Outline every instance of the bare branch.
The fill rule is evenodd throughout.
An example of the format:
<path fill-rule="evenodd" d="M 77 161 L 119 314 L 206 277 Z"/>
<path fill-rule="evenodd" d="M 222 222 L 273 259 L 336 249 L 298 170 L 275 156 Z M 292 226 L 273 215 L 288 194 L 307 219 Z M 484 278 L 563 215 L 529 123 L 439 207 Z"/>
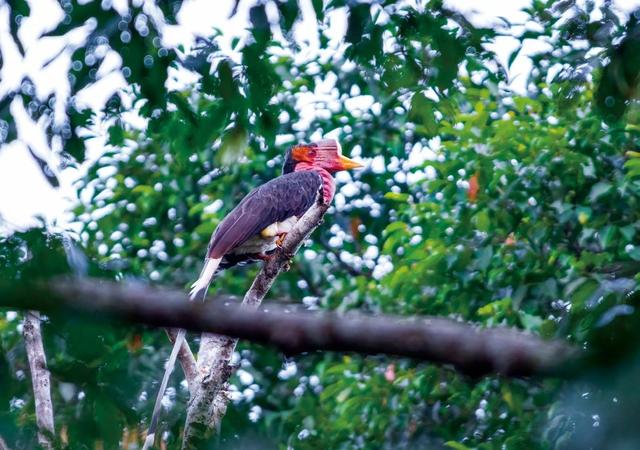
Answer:
<path fill-rule="evenodd" d="M 324 215 L 329 206 L 318 202 L 304 214 L 293 229 L 287 235 L 283 243 L 282 248 L 277 251 L 272 258 L 268 260 L 254 280 L 251 287 L 244 296 L 243 305 L 257 308 L 271 287 L 275 279 L 282 270 L 288 269 L 291 260 L 308 237 L 322 221 Z"/>
<path fill-rule="evenodd" d="M 10 450 L 3 438 L 0 435 L 0 450 Z"/>
<path fill-rule="evenodd" d="M 200 350 L 198 356 L 198 376 L 188 409 L 183 438 L 183 448 L 190 448 L 207 435 L 201 431 L 218 429 L 225 413 L 228 399 L 225 393 L 227 382 L 234 370 L 229 364 L 238 339 L 205 333 L 202 337 Z M 318 202 L 305 213 L 287 235 L 282 246 L 263 266 L 243 299 L 242 306 L 254 309 L 258 307 L 281 271 L 288 268 L 290 261 L 306 239 L 321 222 L 328 206 L 321 202 L 321 198 L 319 194 Z"/>
<path fill-rule="evenodd" d="M 268 280 L 257 279 L 241 307 L 237 298 L 228 296 L 212 296 L 204 303 L 184 302 L 184 292 L 168 289 L 153 288 L 145 285 L 127 284 L 76 278 L 54 280 L 47 284 L 34 284 L 24 289 L 10 289 L 0 281 L 0 305 L 55 313 L 67 308 L 85 313 L 90 317 L 113 318 L 156 326 L 211 333 L 209 340 L 216 353 L 196 376 L 196 382 L 201 382 L 211 394 L 209 405 L 195 418 L 202 423 L 219 425 L 228 403 L 225 393 L 226 383 L 234 368 L 229 363 L 237 338 L 273 345 L 288 354 L 318 350 L 398 355 L 433 362 L 452 365 L 461 372 L 477 376 L 492 373 L 510 376 L 555 375 L 566 376 L 583 366 L 575 363 L 585 354 L 568 343 L 557 341 L 545 341 L 536 336 L 507 328 L 483 329 L 475 325 L 441 318 L 403 318 L 386 315 L 373 316 L 302 311 L 294 311 L 295 307 L 274 305 L 258 310 L 256 305 L 266 293 Z M 260 272 L 260 277 L 274 276 L 279 272 L 268 269 Z M 204 437 L 207 428 L 197 427 Z M 253 303 L 246 307 L 247 299 Z"/>
<path fill-rule="evenodd" d="M 47 366 L 42 340 L 40 321 L 40 315 L 38 312 L 28 311 L 25 315 L 23 327 L 23 335 L 31 374 L 35 403 L 36 420 L 38 429 L 38 441 L 41 446 L 46 449 L 53 449 L 53 444 L 54 428 L 53 409 L 50 390 L 50 376 Z"/>
<path fill-rule="evenodd" d="M 354 313 L 343 314 L 303 310 L 271 304 L 266 308 L 256 309 L 239 306 L 237 297 L 223 296 L 210 296 L 205 303 L 185 302 L 183 291 L 156 288 L 139 284 L 127 284 L 87 279 L 58 279 L 45 286 L 37 286 L 32 290 L 7 296 L 0 288 L 0 305 L 21 309 L 38 309 L 48 313 L 63 312 L 67 309 L 83 313 L 89 317 L 112 318 L 155 326 L 190 330 L 197 332 L 208 332 L 275 346 L 287 354 L 323 350 L 404 356 L 420 360 L 454 365 L 461 372 L 476 375 L 496 373 L 506 376 L 559 375 L 569 374 L 569 359 L 584 355 L 576 347 L 561 341 L 548 341 L 531 334 L 508 328 L 494 328 L 484 329 L 472 324 L 436 317 L 422 317 L 406 318 L 388 315 L 372 316 Z M 91 302 L 82 301 L 91 297 Z"/>
<path fill-rule="evenodd" d="M 219 370 L 207 372 L 208 387 L 213 386 L 214 400 L 200 418 L 218 425 L 226 407 L 225 384 L 234 368 L 228 364 L 237 338 L 273 345 L 288 354 L 318 350 L 398 355 L 433 362 L 452 365 L 461 372 L 477 376 L 493 373 L 509 376 L 553 375 L 568 376 L 581 367 L 577 362 L 585 354 L 575 347 L 562 341 L 545 341 L 536 336 L 507 328 L 483 329 L 475 325 L 441 318 L 403 318 L 386 315 L 372 316 L 351 313 L 343 315 L 323 312 L 295 311 L 295 307 L 272 305 L 261 310 L 240 306 L 238 298 L 226 296 L 212 296 L 204 303 L 184 302 L 184 292 L 133 284 L 123 284 L 86 279 L 59 279 L 46 284 L 35 284 L 24 290 L 4 290 L 0 281 L 0 305 L 55 313 L 69 309 L 84 313 L 90 317 L 113 318 L 155 326 L 186 329 L 199 332 L 217 333 L 217 355 L 225 364 L 214 363 Z M 251 299 L 260 298 L 253 293 Z M 199 372 L 197 377 L 204 378 Z"/>
<path fill-rule="evenodd" d="M 186 339 L 185 339 L 181 347 L 178 357 L 188 384 L 189 391 L 191 392 L 193 388 L 193 385 L 196 374 L 196 361 L 194 356 Z M 178 332 L 174 329 L 167 328 L 166 332 L 172 344 L 174 343 Z"/>

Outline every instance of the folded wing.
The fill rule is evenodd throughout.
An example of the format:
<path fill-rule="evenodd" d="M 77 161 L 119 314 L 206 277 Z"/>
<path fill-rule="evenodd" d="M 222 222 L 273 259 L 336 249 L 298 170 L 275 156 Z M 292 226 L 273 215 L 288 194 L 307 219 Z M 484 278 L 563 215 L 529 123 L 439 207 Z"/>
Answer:
<path fill-rule="evenodd" d="M 208 258 L 220 258 L 242 244 L 268 226 L 276 222 L 281 222 L 292 216 L 300 217 L 312 206 L 322 185 L 322 179 L 318 173 L 311 171 L 305 171 L 285 174 L 266 183 L 251 192 L 227 215 L 219 225 L 213 235 L 209 245 Z"/>

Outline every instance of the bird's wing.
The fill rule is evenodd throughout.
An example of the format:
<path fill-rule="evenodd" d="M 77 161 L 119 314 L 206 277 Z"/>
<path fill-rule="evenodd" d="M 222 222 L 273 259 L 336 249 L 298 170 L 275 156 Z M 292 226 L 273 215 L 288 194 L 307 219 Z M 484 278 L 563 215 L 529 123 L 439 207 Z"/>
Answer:
<path fill-rule="evenodd" d="M 266 183 L 249 193 L 222 221 L 213 234 L 209 245 L 208 258 L 220 258 L 273 223 L 283 221 L 292 216 L 299 217 L 312 206 L 322 185 L 322 180 L 319 174 L 312 171 L 304 171 L 285 174 Z"/>

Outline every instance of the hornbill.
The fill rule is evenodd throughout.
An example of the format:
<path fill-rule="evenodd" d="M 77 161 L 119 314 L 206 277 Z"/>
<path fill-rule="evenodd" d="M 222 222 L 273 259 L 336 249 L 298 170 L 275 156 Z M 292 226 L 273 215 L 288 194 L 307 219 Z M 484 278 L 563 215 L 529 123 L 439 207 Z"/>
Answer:
<path fill-rule="evenodd" d="M 214 276 L 220 271 L 235 265 L 248 263 L 268 258 L 276 249 L 301 216 L 313 205 L 320 194 L 326 205 L 332 201 L 335 191 L 335 182 L 331 173 L 361 167 L 358 163 L 342 155 L 340 144 L 335 140 L 329 139 L 307 144 L 295 145 L 286 152 L 282 171 L 282 175 L 258 187 L 243 198 L 240 202 L 220 223 L 213 233 L 209 243 L 203 268 L 198 279 L 193 283 L 190 295 L 191 300 L 204 297 Z M 180 330 L 175 340 L 157 397 L 143 450 L 153 444 L 162 398 L 180 348 L 184 340 L 186 330 Z"/>

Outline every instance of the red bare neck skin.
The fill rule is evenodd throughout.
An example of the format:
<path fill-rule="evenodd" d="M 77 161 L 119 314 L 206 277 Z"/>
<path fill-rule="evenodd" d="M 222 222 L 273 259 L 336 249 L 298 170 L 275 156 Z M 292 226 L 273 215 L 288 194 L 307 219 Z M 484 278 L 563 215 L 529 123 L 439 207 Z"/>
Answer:
<path fill-rule="evenodd" d="M 322 168 L 318 167 L 306 162 L 301 162 L 296 165 L 294 171 L 316 171 L 320 175 L 322 179 L 322 183 L 323 199 L 326 204 L 330 204 L 332 200 L 335 193 L 335 182 L 331 174 L 326 170 Z"/>

